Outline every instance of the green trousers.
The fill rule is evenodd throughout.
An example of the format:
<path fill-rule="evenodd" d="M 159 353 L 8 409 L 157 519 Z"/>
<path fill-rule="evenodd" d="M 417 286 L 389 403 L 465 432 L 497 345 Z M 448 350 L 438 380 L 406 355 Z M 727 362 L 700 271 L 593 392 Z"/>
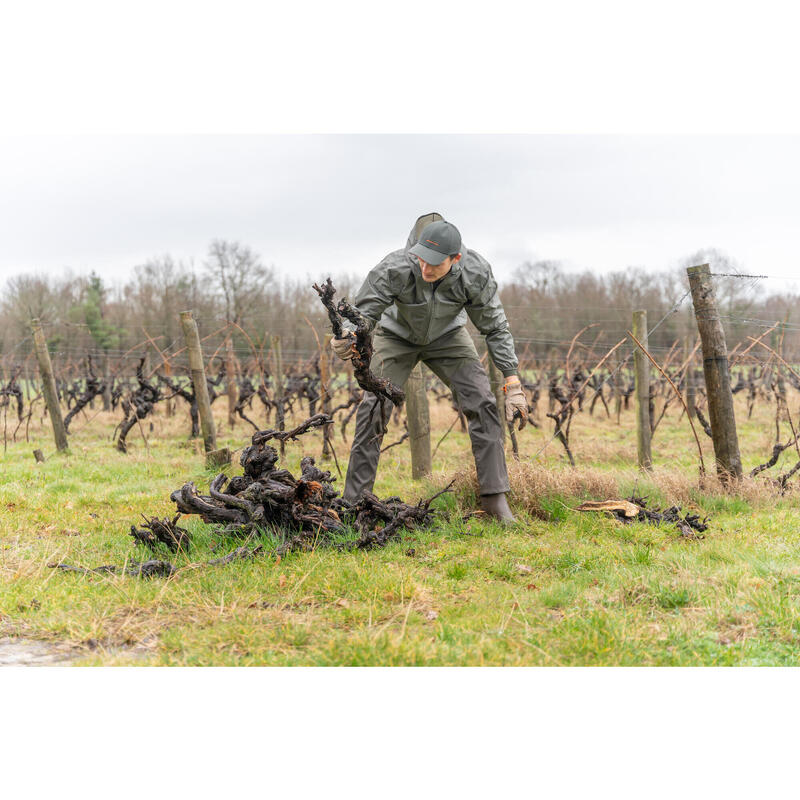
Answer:
<path fill-rule="evenodd" d="M 481 365 L 473 341 L 464 327 L 426 345 L 415 345 L 386 333 L 379 328 L 374 335 L 374 355 L 370 365 L 374 373 L 389 379 L 398 386 L 404 386 L 413 368 L 421 361 L 453 391 L 459 407 L 466 418 L 481 494 L 505 493 L 509 488 L 500 417 L 485 369 Z M 356 414 L 356 428 L 345 482 L 344 499 L 354 502 L 366 491 L 372 491 L 377 471 L 383 434 L 378 401 L 373 393 L 366 393 Z"/>

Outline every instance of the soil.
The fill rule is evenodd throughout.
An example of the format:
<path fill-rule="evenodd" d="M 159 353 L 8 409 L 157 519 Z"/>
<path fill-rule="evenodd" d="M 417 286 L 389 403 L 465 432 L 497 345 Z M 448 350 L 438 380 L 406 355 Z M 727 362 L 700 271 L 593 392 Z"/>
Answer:
<path fill-rule="evenodd" d="M 72 647 L 39 641 L 8 637 L 1 637 L 0 642 L 0 667 L 13 666 L 46 666 L 65 665 L 79 656 L 78 652 Z"/>

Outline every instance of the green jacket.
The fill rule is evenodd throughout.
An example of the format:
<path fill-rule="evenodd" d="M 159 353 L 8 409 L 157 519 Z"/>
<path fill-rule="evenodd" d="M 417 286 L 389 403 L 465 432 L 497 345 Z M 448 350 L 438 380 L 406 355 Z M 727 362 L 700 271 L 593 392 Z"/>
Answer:
<path fill-rule="evenodd" d="M 462 246 L 462 257 L 444 278 L 435 284 L 423 281 L 417 258 L 407 252 L 416 242 L 413 228 L 405 248 L 388 254 L 368 275 L 357 295 L 354 303 L 361 313 L 382 331 L 416 345 L 425 345 L 464 326 L 469 318 L 486 340 L 491 357 L 504 376 L 517 373 L 518 365 L 513 340 L 489 263 L 478 253 Z"/>

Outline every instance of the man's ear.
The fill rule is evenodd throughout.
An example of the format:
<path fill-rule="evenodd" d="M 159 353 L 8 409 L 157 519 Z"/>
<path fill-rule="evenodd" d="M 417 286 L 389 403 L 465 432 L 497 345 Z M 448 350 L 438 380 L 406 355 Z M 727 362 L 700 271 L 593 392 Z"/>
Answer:
<path fill-rule="evenodd" d="M 454 264 L 458 262 L 461 259 L 462 255 L 463 254 L 459 253 L 453 257 L 453 262 Z"/>

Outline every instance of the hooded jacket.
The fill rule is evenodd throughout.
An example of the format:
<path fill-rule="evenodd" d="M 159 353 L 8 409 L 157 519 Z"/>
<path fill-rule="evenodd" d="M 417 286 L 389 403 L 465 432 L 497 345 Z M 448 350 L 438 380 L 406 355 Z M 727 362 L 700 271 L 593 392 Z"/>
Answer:
<path fill-rule="evenodd" d="M 469 318 L 486 340 L 488 349 L 493 361 L 506 377 L 517 373 L 518 363 L 511 334 L 490 265 L 480 254 L 462 245 L 462 257 L 441 280 L 435 283 L 424 282 L 417 258 L 408 252 L 417 240 L 413 227 L 405 247 L 387 254 L 368 274 L 355 299 L 355 306 L 377 329 L 416 345 L 425 345 L 464 326 Z"/>

